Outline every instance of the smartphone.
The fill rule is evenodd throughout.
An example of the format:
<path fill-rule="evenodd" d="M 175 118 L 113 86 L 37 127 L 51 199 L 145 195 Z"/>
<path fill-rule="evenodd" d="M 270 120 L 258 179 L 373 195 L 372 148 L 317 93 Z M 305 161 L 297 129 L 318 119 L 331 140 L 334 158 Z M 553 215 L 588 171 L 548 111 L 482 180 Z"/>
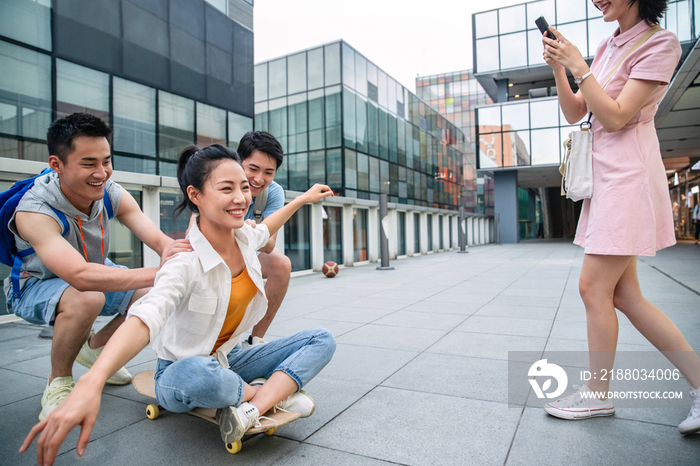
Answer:
<path fill-rule="evenodd" d="M 554 40 L 558 40 L 556 36 L 550 31 L 549 30 L 549 25 L 545 18 L 541 16 L 535 20 L 535 22 L 542 34 L 547 34 L 547 37 Z"/>

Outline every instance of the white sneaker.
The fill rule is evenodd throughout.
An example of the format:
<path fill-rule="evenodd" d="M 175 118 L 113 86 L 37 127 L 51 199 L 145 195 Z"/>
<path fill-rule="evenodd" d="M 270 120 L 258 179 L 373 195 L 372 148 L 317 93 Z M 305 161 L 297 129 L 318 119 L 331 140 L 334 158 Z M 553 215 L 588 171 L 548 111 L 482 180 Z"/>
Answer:
<path fill-rule="evenodd" d="M 242 438 L 246 431 L 252 427 L 260 427 L 259 419 L 260 415 L 258 408 L 254 405 L 248 402 L 244 402 L 238 407 L 231 406 L 224 408 L 217 409 L 216 414 L 216 420 L 219 425 L 222 439 L 225 443 L 232 443 L 236 442 Z"/>
<path fill-rule="evenodd" d="M 543 410 L 551 415 L 562 419 L 575 420 L 587 419 L 592 417 L 609 416 L 614 415 L 615 410 L 611 399 L 602 400 L 596 397 L 589 387 L 585 385 L 582 388 L 575 385 L 574 388 L 580 388 L 578 392 L 545 405 Z"/>
<path fill-rule="evenodd" d="M 690 412 L 686 420 L 679 424 L 678 428 L 680 433 L 684 435 L 694 433 L 700 431 L 700 388 L 695 390 L 690 389 L 690 394 L 692 403 Z"/>
<path fill-rule="evenodd" d="M 77 362 L 85 367 L 89 368 L 93 365 L 104 348 L 104 346 L 94 349 L 90 348 L 89 343 L 90 337 L 86 342 L 85 342 L 75 360 Z M 125 385 L 131 382 L 132 376 L 126 368 L 122 367 L 113 375 L 107 380 L 107 383 L 113 385 Z M 89 336 L 92 337 L 94 333 Z"/>
<path fill-rule="evenodd" d="M 305 418 L 311 416 L 315 410 L 315 403 L 312 397 L 302 390 L 298 390 L 300 391 L 295 393 L 278 402 L 272 409 L 274 413 L 278 409 L 290 412 L 297 412 L 301 414 L 300 418 Z M 251 386 L 258 385 L 263 385 L 267 380 L 263 378 L 256 378 L 250 384 Z"/>
<path fill-rule="evenodd" d="M 251 335 L 250 335 L 247 340 L 242 341 L 241 344 L 241 348 L 245 350 L 257 345 L 267 343 L 260 337 L 255 337 Z"/>
<path fill-rule="evenodd" d="M 42 410 L 39 416 L 39 421 L 41 421 L 47 417 L 73 389 L 75 385 L 75 383 L 72 376 L 67 376 L 63 377 L 56 377 L 50 384 L 48 383 L 41 399 Z"/>

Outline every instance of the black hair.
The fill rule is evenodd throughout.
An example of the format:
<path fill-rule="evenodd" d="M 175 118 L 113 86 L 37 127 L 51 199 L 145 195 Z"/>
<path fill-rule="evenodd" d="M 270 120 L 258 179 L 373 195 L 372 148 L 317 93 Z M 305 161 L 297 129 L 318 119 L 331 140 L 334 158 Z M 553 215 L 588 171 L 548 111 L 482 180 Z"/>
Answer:
<path fill-rule="evenodd" d="M 52 123 L 48 129 L 47 134 L 47 142 L 49 155 L 55 155 L 64 163 L 66 163 L 68 156 L 74 149 L 73 140 L 78 137 L 104 137 L 111 144 L 112 129 L 100 118 L 90 114 L 84 113 L 73 113 Z"/>
<path fill-rule="evenodd" d="M 270 133 L 263 131 L 252 131 L 246 133 L 241 139 L 237 150 L 242 161 L 250 156 L 255 149 L 274 158 L 279 169 L 283 161 L 283 150 L 281 145 L 277 139 Z"/>
<path fill-rule="evenodd" d="M 240 164 L 241 160 L 237 153 L 225 146 L 219 144 L 215 144 L 201 149 L 195 145 L 189 145 L 182 150 L 178 158 L 177 177 L 181 190 L 183 194 L 183 198 L 176 208 L 174 212 L 176 218 L 188 207 L 192 212 L 198 212 L 198 208 L 190 199 L 187 192 L 188 186 L 192 186 L 198 190 L 202 190 L 205 182 L 207 181 L 215 165 L 222 160 L 234 160 Z"/>
<path fill-rule="evenodd" d="M 648 24 L 653 25 L 658 24 L 660 20 L 667 8 L 667 0 L 629 0 L 629 5 L 631 6 L 638 2 L 639 8 L 639 15 L 641 19 L 646 21 Z"/>

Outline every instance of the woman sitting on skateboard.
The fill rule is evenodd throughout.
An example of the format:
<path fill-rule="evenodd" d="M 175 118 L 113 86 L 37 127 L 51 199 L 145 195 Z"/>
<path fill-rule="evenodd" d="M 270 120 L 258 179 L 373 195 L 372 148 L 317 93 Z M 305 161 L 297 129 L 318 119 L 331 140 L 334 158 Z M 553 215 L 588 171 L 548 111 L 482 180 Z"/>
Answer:
<path fill-rule="evenodd" d="M 314 401 L 300 390 L 330 361 L 335 349 L 334 337 L 326 329 L 314 329 L 243 350 L 238 343 L 240 336 L 251 329 L 264 315 L 267 307 L 260 267 L 256 252 L 302 205 L 316 202 L 333 194 L 329 186 L 317 185 L 253 227 L 243 221 L 252 198 L 249 185 L 237 154 L 224 146 L 214 145 L 203 149 L 191 145 L 180 154 L 177 175 L 184 197 L 176 212 L 181 213 L 186 207 L 200 215 L 187 235 L 194 251 L 176 256 L 164 264 L 156 276 L 153 289 L 132 306 L 125 322 L 111 338 L 93 367 L 79 379 L 73 391 L 50 415 L 31 430 L 20 450 L 25 452 L 38 433 L 43 431 L 37 442 L 38 464 L 52 464 L 61 443 L 75 425 L 82 426 L 76 452 L 83 455 L 100 408 L 101 392 L 107 378 L 152 342 L 158 356 L 154 390 L 158 401 L 169 412 L 186 412 L 196 407 L 214 408 L 224 442 L 237 442 L 248 429 L 256 424 L 260 415 L 275 407 L 309 416 L 314 410 Z M 249 385 L 256 378 L 268 379 L 262 384 Z"/>

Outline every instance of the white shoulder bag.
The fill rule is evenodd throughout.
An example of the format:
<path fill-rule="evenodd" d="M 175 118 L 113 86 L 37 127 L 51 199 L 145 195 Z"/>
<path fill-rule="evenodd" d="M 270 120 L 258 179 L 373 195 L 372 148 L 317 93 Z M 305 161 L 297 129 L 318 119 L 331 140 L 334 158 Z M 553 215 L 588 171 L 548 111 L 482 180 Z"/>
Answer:
<path fill-rule="evenodd" d="M 593 175 L 592 156 L 593 136 L 590 121 L 593 113 L 589 113 L 587 121 L 581 123 L 580 130 L 570 132 L 564 143 L 564 156 L 559 171 L 562 175 L 561 190 L 561 195 L 576 201 L 591 198 L 593 191 Z M 663 28 L 657 25 L 649 30 L 639 38 L 632 48 L 625 54 L 610 74 L 602 87 L 604 89 L 626 58 L 641 46 L 649 37 Z"/>

